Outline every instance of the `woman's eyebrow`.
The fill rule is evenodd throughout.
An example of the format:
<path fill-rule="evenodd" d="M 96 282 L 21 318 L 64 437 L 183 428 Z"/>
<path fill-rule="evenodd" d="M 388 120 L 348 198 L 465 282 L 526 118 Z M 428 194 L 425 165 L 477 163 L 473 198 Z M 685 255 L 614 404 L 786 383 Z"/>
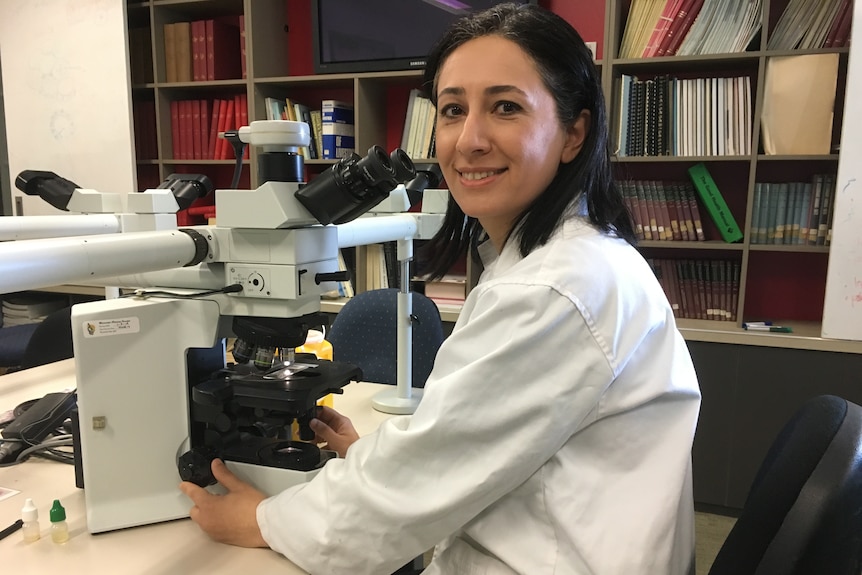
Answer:
<path fill-rule="evenodd" d="M 512 85 L 495 85 L 487 87 L 484 91 L 486 95 L 495 95 L 504 93 L 515 92 L 522 95 L 527 95 L 524 91 L 516 86 Z M 445 95 L 462 96 L 465 94 L 465 89 L 461 87 L 448 87 L 443 89 L 438 93 L 438 97 Z"/>

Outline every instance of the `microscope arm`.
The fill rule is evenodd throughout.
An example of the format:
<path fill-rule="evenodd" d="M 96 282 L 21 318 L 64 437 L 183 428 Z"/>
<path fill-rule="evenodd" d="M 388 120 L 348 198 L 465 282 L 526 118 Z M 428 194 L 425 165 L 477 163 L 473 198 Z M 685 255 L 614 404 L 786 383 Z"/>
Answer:
<path fill-rule="evenodd" d="M 397 240 L 413 239 L 418 230 L 416 218 L 410 215 L 395 215 L 387 216 L 359 218 L 347 223 L 337 225 L 338 231 L 338 247 L 342 248 L 358 246 Z"/>
<path fill-rule="evenodd" d="M 191 230 L 173 230 L 169 231 L 114 234 L 53 239 L 26 240 L 0 244 L 0 294 L 32 289 L 37 289 L 66 283 L 85 282 L 105 276 L 171 269 L 199 263 L 207 255 L 207 243 L 198 233 Z"/>
<path fill-rule="evenodd" d="M 0 241 L 63 237 L 117 233 L 121 231 L 118 216 L 111 214 L 87 214 L 89 215 L 47 216 L 16 216 L 0 217 Z"/>

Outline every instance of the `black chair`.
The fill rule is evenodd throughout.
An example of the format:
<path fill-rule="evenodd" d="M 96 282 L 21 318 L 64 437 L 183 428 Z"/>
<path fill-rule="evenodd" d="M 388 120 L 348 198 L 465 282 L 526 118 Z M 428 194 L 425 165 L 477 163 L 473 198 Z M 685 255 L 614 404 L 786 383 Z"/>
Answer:
<path fill-rule="evenodd" d="M 74 354 L 72 336 L 71 318 L 71 306 L 67 306 L 49 314 L 37 326 L 30 338 L 21 360 L 21 370 L 71 358 Z"/>
<path fill-rule="evenodd" d="M 358 294 L 349 300 L 338 314 L 327 334 L 327 340 L 333 345 L 333 360 L 353 363 L 362 369 L 364 381 L 397 385 L 397 289 L 389 288 L 368 291 Z M 412 293 L 412 314 L 414 318 L 412 325 L 412 387 L 423 388 L 432 367 L 437 351 L 444 338 L 441 317 L 435 303 L 422 294 Z"/>
<path fill-rule="evenodd" d="M 28 344 L 38 326 L 36 323 L 27 324 L 4 327 L 0 327 L 0 368 L 19 368 L 23 357 L 27 349 Z"/>
<path fill-rule="evenodd" d="M 710 575 L 857 575 L 862 574 L 862 407 L 838 397 L 825 395 L 810 399 L 786 424 L 773 443 L 759 469 L 742 511 L 709 571 Z"/>

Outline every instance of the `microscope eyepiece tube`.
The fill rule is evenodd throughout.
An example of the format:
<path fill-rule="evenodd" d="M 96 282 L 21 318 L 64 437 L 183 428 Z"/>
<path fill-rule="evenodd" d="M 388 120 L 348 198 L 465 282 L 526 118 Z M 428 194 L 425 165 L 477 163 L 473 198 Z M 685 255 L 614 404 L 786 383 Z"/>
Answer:
<path fill-rule="evenodd" d="M 350 221 L 377 205 L 401 182 L 412 178 L 416 175 L 412 162 L 403 150 L 395 150 L 389 157 L 380 146 L 372 146 L 364 158 L 354 154 L 339 161 L 308 184 L 302 187 L 295 193 L 295 197 L 321 224 L 342 223 Z"/>
<path fill-rule="evenodd" d="M 28 240 L 0 243 L 0 294 L 78 282 L 90 283 L 102 277 L 162 270 L 182 267 L 199 256 L 199 249 L 189 234 L 177 230 L 128 233 L 51 239 Z"/>
<path fill-rule="evenodd" d="M 272 181 L 283 182 L 302 182 L 304 179 L 304 161 L 302 156 L 293 152 L 260 152 L 258 155 L 258 176 L 261 183 Z"/>

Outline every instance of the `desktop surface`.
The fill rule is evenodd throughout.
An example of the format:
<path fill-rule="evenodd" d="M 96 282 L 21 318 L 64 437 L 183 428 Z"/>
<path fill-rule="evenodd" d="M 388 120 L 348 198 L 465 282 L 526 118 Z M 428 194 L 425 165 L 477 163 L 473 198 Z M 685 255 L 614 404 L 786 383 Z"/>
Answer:
<path fill-rule="evenodd" d="M 245 549 L 213 542 L 189 518 L 92 535 L 87 530 L 84 491 L 75 487 L 74 468 L 70 465 L 34 457 L 21 464 L 0 469 L 0 530 L 20 518 L 25 499 L 31 497 L 38 508 L 41 537 L 37 542 L 25 543 L 20 530 L 0 541 L 0 570 L 18 575 L 56 572 L 72 574 L 110 573 L 161 575 L 166 574 L 259 573 L 300 574 L 304 572 L 282 556 L 269 549 Z M 47 393 L 75 388 L 74 359 L 0 376 L 0 413 L 28 400 L 41 397 Z M 334 408 L 351 417 L 360 436 L 369 433 L 390 416 L 371 409 L 371 398 L 380 391 L 392 387 L 378 384 L 352 383 L 344 388 L 344 395 L 335 395 Z M 48 512 L 54 499 L 59 499 L 65 508 L 70 538 L 65 544 L 56 544 L 51 540 Z M 9 489 L 19 493 L 3 498 Z M 301 530 L 301 519 L 296 526 Z"/>

